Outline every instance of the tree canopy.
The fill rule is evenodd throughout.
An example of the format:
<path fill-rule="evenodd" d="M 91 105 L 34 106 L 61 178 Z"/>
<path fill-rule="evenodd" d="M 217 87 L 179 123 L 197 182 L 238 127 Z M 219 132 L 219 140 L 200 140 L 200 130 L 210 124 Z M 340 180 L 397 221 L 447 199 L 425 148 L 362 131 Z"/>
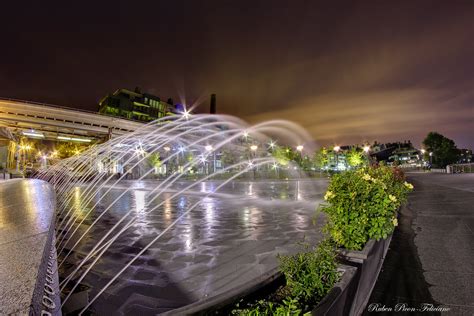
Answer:
<path fill-rule="evenodd" d="M 430 132 L 424 140 L 423 144 L 426 150 L 426 159 L 430 159 L 429 154 L 431 151 L 432 155 L 431 159 L 434 166 L 441 167 L 445 167 L 450 164 L 455 163 L 458 159 L 459 152 L 456 146 L 454 141 L 436 132 Z"/>

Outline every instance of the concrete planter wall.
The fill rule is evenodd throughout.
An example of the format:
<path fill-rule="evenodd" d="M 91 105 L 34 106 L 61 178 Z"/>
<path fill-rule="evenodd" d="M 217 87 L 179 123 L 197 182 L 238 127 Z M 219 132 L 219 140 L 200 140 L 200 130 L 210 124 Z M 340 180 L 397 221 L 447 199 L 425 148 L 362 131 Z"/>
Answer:
<path fill-rule="evenodd" d="M 252 298 L 258 291 L 267 291 L 267 288 L 271 288 L 275 287 L 275 283 L 284 284 L 284 277 L 276 268 L 266 275 L 252 283 L 240 288 L 235 289 L 218 296 L 204 300 L 164 313 L 164 315 L 207 315 L 218 314 L 219 309 L 226 308 L 232 308 L 242 299 Z M 340 316 L 347 315 L 352 305 L 352 300 L 357 284 L 357 267 L 342 265 L 338 268 L 342 274 L 341 278 L 335 285 L 325 298 L 319 303 L 311 313 L 318 316 L 323 315 Z"/>
<path fill-rule="evenodd" d="M 366 306 L 376 282 L 386 254 L 388 250 L 392 236 L 392 233 L 388 238 L 377 241 L 373 240 L 369 240 L 361 251 L 357 251 L 342 249 L 339 254 L 339 257 L 346 263 L 358 268 L 358 272 L 356 278 L 357 285 L 351 309 L 349 315 L 361 315 L 363 312 Z"/>
<path fill-rule="evenodd" d="M 357 283 L 357 268 L 349 266 L 340 266 L 343 273 L 340 279 L 326 296 L 312 311 L 312 315 L 319 316 L 323 315 L 334 316 L 341 316 L 348 315 L 352 306 L 352 300 L 355 294 Z"/>

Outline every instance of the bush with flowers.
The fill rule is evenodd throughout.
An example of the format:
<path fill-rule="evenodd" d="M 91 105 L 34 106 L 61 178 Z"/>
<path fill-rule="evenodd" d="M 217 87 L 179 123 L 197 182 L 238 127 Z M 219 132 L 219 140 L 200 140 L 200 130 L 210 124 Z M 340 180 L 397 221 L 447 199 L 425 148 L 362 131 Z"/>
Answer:
<path fill-rule="evenodd" d="M 320 207 L 328 216 L 328 223 L 326 228 L 337 244 L 350 250 L 359 250 L 363 248 L 366 242 L 370 239 L 378 240 L 387 238 L 398 224 L 397 219 L 397 212 L 400 206 L 406 202 L 408 192 L 413 189 L 413 185 L 405 181 L 404 173 L 399 169 L 386 166 L 371 166 L 348 171 L 333 176 L 324 198 L 328 202 Z"/>

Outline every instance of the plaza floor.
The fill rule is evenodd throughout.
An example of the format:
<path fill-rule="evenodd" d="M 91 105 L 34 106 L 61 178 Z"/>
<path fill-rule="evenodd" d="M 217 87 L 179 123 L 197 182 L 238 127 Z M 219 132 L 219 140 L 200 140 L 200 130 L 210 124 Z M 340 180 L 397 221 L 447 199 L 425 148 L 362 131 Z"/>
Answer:
<path fill-rule="evenodd" d="M 181 220 L 126 270 L 100 297 L 90 308 L 90 313 L 103 314 L 113 311 L 114 315 L 150 315 L 170 310 L 242 286 L 278 266 L 277 255 L 297 252 L 302 249 L 301 242 L 316 244 L 321 238 L 320 228 L 325 222 L 323 214 L 319 214 L 314 222 L 316 206 L 321 202 L 328 181 L 321 180 L 241 182 L 233 182 L 209 197 L 204 196 L 214 190 L 220 182 L 207 182 L 172 199 L 150 213 L 146 211 L 169 198 L 189 183 L 180 183 L 145 208 L 150 199 L 149 191 L 157 184 L 153 182 L 125 182 L 114 188 L 99 204 L 91 217 L 86 219 L 75 236 L 69 239 L 66 249 L 70 248 L 98 214 L 127 188 L 131 188 L 82 240 L 60 271 L 62 277 L 66 276 L 74 267 L 92 248 L 100 237 L 131 208 L 135 209 L 133 216 L 137 216 L 137 222 L 120 237 L 90 271 L 81 283 L 89 288 L 91 298 L 136 254 L 158 234 L 197 201 L 201 201 L 200 205 Z M 72 200 L 72 207 L 78 207 L 75 214 L 86 214 L 79 200 Z"/>

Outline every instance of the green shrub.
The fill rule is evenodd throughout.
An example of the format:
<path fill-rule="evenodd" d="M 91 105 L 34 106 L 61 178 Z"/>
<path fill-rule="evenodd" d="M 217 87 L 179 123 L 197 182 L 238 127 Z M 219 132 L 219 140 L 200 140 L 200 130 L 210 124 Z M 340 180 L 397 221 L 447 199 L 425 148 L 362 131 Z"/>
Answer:
<path fill-rule="evenodd" d="M 301 252 L 291 256 L 279 256 L 280 264 L 280 268 L 286 279 L 288 289 L 292 297 L 297 298 L 301 301 L 310 304 L 315 304 L 323 298 L 333 286 L 338 278 L 337 266 L 335 258 L 336 255 L 334 245 L 329 239 L 323 241 L 313 250 Z"/>
<path fill-rule="evenodd" d="M 326 228 L 337 244 L 348 249 L 358 250 L 362 249 L 366 242 L 372 238 L 378 240 L 388 236 L 398 224 L 397 219 L 397 209 L 406 201 L 407 193 L 414 187 L 406 182 L 403 173 L 400 169 L 383 166 L 374 167 L 365 167 L 357 170 L 344 172 L 333 176 L 325 196 L 328 203 L 321 205 L 321 210 L 328 214 L 328 223 Z"/>
<path fill-rule="evenodd" d="M 250 316 L 263 315 L 299 315 L 303 312 L 311 310 L 327 294 L 337 281 L 339 277 L 337 270 L 335 244 L 328 239 L 321 242 L 315 249 L 310 249 L 307 245 L 304 252 L 288 256 L 279 256 L 281 272 L 285 275 L 286 285 L 278 290 L 269 300 L 261 300 L 244 309 L 237 309 L 233 311 L 233 315 L 246 315 Z"/>

